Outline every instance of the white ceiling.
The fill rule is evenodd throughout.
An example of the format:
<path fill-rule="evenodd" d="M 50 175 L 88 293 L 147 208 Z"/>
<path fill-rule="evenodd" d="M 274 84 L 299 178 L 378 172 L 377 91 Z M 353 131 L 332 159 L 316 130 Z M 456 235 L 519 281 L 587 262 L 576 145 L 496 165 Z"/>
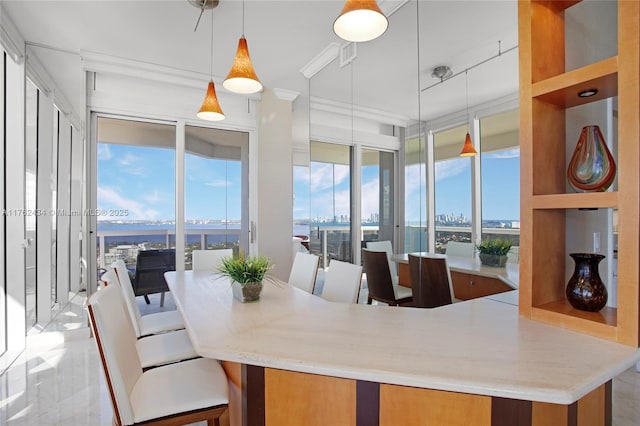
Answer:
<path fill-rule="evenodd" d="M 351 67 L 340 68 L 336 59 L 309 80 L 299 71 L 332 43 L 345 43 L 332 32 L 332 24 L 344 4 L 343 0 L 291 0 L 287 1 L 247 0 L 245 4 L 245 33 L 256 72 L 266 88 L 288 89 L 300 93 L 300 99 L 308 99 L 309 95 L 388 112 L 409 118 L 432 118 L 465 109 L 465 69 L 497 54 L 500 40 L 502 52 L 517 45 L 517 2 L 513 0 L 419 1 L 379 0 L 380 7 L 387 12 L 401 5 L 389 18 L 389 29 L 381 38 L 357 45 L 357 57 Z M 82 52 L 92 52 L 199 73 L 206 82 L 210 66 L 210 45 L 211 11 L 206 11 L 197 31 L 193 30 L 200 11 L 184 0 L 125 1 L 105 0 L 64 1 L 2 0 L 3 16 L 12 20 L 28 43 L 28 53 L 33 53 L 45 63 L 55 65 L 47 69 L 78 113 L 83 110 Z M 517 49 L 468 71 L 469 101 L 472 105 L 518 92 Z M 230 68 L 242 29 L 242 2 L 238 0 L 222 0 L 214 10 L 214 80 L 221 82 Z M 418 97 L 419 87 L 423 89 L 438 82 L 429 75 L 437 65 L 449 65 L 459 76 L 422 92 L 422 98 Z"/>

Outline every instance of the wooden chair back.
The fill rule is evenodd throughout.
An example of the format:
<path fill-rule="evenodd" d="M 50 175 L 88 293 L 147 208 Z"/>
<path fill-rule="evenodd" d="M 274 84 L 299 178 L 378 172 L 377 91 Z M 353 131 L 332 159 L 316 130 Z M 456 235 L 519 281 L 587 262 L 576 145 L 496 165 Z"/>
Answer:
<path fill-rule="evenodd" d="M 363 269 L 366 276 L 369 293 L 368 298 L 390 304 L 396 304 L 396 295 L 394 290 L 386 251 L 377 251 L 366 249 L 362 249 L 363 261 Z"/>
<path fill-rule="evenodd" d="M 422 257 L 409 254 L 409 264 L 414 306 L 421 308 L 433 308 L 453 303 L 453 297 L 451 281 L 447 260 L 445 256 L 433 257 Z"/>

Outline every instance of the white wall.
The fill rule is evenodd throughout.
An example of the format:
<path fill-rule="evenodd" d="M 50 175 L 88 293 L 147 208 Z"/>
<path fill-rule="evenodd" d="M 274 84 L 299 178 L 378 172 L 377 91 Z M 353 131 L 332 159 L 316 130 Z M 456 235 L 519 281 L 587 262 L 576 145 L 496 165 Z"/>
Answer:
<path fill-rule="evenodd" d="M 273 275 L 286 281 L 289 275 L 292 263 L 293 205 L 292 158 L 292 101 L 278 99 L 271 91 L 266 89 L 258 106 L 258 122 L 257 143 L 258 168 L 257 172 L 258 182 L 257 207 L 258 211 L 257 232 L 258 253 L 269 257 L 275 265 Z"/>

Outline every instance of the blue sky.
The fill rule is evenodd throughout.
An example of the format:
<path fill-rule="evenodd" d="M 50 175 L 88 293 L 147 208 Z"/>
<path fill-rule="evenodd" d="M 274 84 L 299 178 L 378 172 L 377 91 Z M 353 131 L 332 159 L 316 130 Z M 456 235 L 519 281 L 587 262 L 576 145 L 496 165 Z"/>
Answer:
<path fill-rule="evenodd" d="M 103 220 L 114 219 L 145 220 L 175 220 L 175 151 L 171 149 L 142 147 L 112 144 L 98 144 L 98 209 L 104 210 L 115 209 L 125 209 L 129 211 L 129 215 L 125 217 L 98 217 Z M 236 219 L 240 218 L 241 190 L 240 162 L 209 159 L 187 153 L 185 160 L 186 203 L 185 213 L 186 219 Z"/>
<path fill-rule="evenodd" d="M 127 209 L 130 216 L 114 218 L 102 216 L 98 219 L 169 220 L 175 219 L 175 151 L 171 149 L 141 147 L 112 144 L 98 144 L 98 209 Z M 241 197 L 240 161 L 212 160 L 189 154 L 185 158 L 186 182 L 186 219 L 240 219 Z M 348 166 L 313 162 L 308 173 L 305 168 L 294 167 L 294 219 L 307 219 L 309 214 L 313 217 L 349 216 L 350 179 Z M 482 155 L 483 219 L 519 220 L 519 149 L 495 153 Z M 453 159 L 436 164 L 436 213 L 471 216 L 470 177 L 470 159 Z M 424 215 L 424 165 L 409 167 L 405 176 L 407 200 L 405 206 L 407 221 L 420 221 L 420 210 Z M 367 218 L 378 210 L 379 187 L 377 166 L 367 166 L 362 169 L 363 192 L 362 217 Z M 309 198 L 309 188 L 314 188 L 313 196 Z"/>

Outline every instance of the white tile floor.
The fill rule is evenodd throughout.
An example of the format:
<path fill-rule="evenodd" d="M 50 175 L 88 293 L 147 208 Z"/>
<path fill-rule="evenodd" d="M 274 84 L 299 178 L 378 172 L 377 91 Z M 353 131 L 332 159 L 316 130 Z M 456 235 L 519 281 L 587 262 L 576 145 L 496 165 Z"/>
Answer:
<path fill-rule="evenodd" d="M 41 331 L 35 330 L 29 333 L 27 348 L 9 368 L 0 377 L 0 425 L 18 426 L 23 425 L 107 426 L 112 424 L 112 411 L 95 344 L 89 336 L 84 308 L 84 299 L 81 295 L 72 299 L 69 305 L 59 313 L 51 324 Z M 613 424 L 617 426 L 640 426 L 640 374 L 633 369 L 629 369 L 613 380 Z M 143 313 L 159 311 L 159 295 L 151 297 L 151 304 L 147 305 L 139 297 L 139 305 Z M 169 293 L 165 300 L 164 310 L 176 308 Z"/>

